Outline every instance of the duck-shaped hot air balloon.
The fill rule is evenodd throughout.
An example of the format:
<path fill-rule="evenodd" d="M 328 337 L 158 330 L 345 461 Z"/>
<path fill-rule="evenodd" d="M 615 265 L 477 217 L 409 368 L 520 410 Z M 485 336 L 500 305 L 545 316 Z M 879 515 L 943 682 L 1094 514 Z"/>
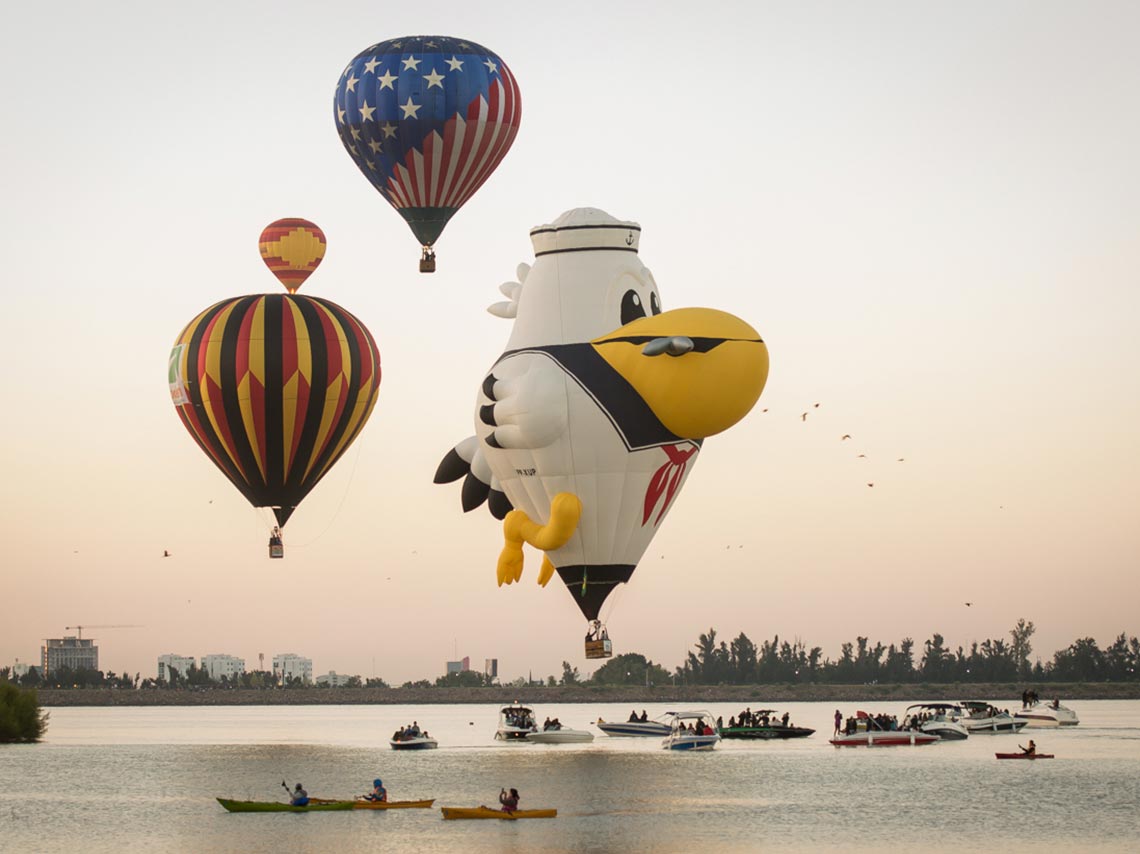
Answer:
<path fill-rule="evenodd" d="M 336 129 L 347 152 L 370 183 L 406 221 L 422 246 L 420 272 L 434 272 L 434 245 L 449 220 L 488 178 L 513 144 L 521 119 L 521 96 L 514 75 L 498 55 L 469 40 L 445 36 L 408 36 L 379 42 L 358 54 L 341 73 L 334 100 Z"/>
<path fill-rule="evenodd" d="M 519 265 L 518 280 L 500 287 L 510 301 L 491 306 L 491 314 L 515 320 L 507 346 L 480 385 L 475 414 L 476 433 L 449 452 L 436 471 L 436 483 L 465 479 L 461 496 L 466 511 L 487 501 L 494 516 L 504 519 L 505 544 L 498 562 L 498 584 L 520 580 L 523 542 L 546 552 L 538 583 L 545 585 L 556 570 L 591 626 L 587 639 L 587 658 L 610 655 L 609 639 L 598 618 L 601 605 L 616 585 L 628 581 L 692 469 L 704 438 L 727 429 L 745 416 L 759 398 L 767 378 L 769 354 L 754 328 L 731 314 L 711 309 L 689 308 L 663 312 L 654 277 L 638 258 L 640 227 L 589 207 L 568 211 L 551 224 L 532 228 L 534 266 Z"/>

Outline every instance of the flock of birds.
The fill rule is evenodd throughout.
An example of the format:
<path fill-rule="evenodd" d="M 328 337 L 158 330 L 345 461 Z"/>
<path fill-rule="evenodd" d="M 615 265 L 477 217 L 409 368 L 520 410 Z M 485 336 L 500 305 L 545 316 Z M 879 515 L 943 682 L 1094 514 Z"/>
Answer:
<path fill-rule="evenodd" d="M 808 417 L 812 410 L 820 408 L 821 404 L 817 402 L 812 405 L 812 408 L 801 413 L 800 416 L 801 422 L 806 422 Z M 850 433 L 843 433 L 838 441 L 842 442 L 854 439 Z M 856 459 L 866 459 L 868 454 L 860 453 L 856 455 Z M 872 488 L 876 485 L 872 480 L 866 483 L 868 488 Z M 900 457 L 895 460 L 900 463 L 905 461 L 905 457 Z M 762 413 L 767 413 L 768 409 L 761 409 Z"/>

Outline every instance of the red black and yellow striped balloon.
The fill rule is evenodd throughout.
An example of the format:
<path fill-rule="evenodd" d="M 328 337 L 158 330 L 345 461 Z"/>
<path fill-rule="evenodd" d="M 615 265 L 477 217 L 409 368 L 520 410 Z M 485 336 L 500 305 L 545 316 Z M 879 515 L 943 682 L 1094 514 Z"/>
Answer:
<path fill-rule="evenodd" d="M 319 265 L 325 254 L 327 241 L 321 229 L 310 221 L 300 218 L 286 218 L 275 221 L 264 229 L 259 239 L 259 248 L 263 259 L 268 267 L 291 294 L 296 292 L 308 277 Z"/>
<path fill-rule="evenodd" d="M 372 335 L 355 316 L 325 299 L 276 294 L 246 296 L 219 302 L 192 320 L 178 337 L 170 355 L 169 376 L 172 397 L 181 420 L 201 448 L 255 507 L 271 507 L 283 527 L 294 509 L 341 456 L 363 428 L 375 405 L 381 376 L 379 353 Z"/>

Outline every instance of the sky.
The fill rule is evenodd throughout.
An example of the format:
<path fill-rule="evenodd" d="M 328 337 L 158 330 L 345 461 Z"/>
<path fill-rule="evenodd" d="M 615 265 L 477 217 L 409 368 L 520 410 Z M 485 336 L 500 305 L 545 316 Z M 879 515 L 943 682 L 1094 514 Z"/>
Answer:
<path fill-rule="evenodd" d="M 941 633 L 951 647 L 1005 636 L 1020 617 L 1035 622 L 1034 656 L 1047 659 L 1077 638 L 1140 634 L 1140 382 L 1140 183 L 1138 7 L 1130 2 L 804 3 L 202 3 L 190 7 L 144 2 L 72 3 L 13 6 L 0 36 L 5 156 L 0 159 L 4 310 L 0 314 L 1 665 L 38 659 L 41 642 L 79 624 L 100 644 L 102 669 L 155 675 L 157 655 L 231 653 L 255 668 L 259 654 L 302 653 L 325 671 L 402 681 L 441 675 L 449 658 L 498 658 L 501 678 L 561 673 L 563 660 L 585 672 L 582 618 L 564 587 L 535 585 L 539 558 L 530 551 L 522 585 L 495 587 L 501 526 L 484 511 L 462 514 L 457 487 L 431 483 L 438 461 L 472 430 L 474 393 L 509 337 L 509 323 L 484 311 L 531 253 L 529 229 L 585 205 L 642 224 L 640 256 L 656 277 L 665 309 L 696 304 L 733 312 L 761 331 L 771 354 L 771 377 L 755 411 L 709 441 L 637 572 L 603 610 L 617 652 L 639 652 L 672 670 L 710 627 L 722 638 L 800 639 L 832 658 L 859 634 L 887 643 Z M 361 436 L 289 520 L 285 561 L 266 558 L 266 523 L 195 446 L 174 412 L 166 381 L 166 356 L 183 325 L 218 299 L 279 289 L 257 252 L 260 229 L 284 215 L 311 218 L 328 235 L 327 257 L 301 293 L 334 300 L 365 322 L 377 341 L 384 369 L 378 404 Z M 419 275 L 417 241 L 344 153 L 331 107 L 340 70 L 373 42 L 415 34 L 459 35 L 491 48 L 512 68 L 522 92 L 522 127 L 510 153 L 437 242 L 438 273 Z"/>

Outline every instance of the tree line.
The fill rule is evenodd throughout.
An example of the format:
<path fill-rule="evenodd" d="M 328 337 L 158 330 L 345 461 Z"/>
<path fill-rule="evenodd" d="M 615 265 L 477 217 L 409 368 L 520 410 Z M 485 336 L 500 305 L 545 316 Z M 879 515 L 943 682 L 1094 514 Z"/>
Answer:
<path fill-rule="evenodd" d="M 892 683 L 1092 682 L 1140 680 L 1140 639 L 1122 633 L 1103 650 L 1092 637 L 1079 638 L 1048 660 L 1032 659 L 1035 623 L 1020 618 L 1005 638 L 988 639 L 951 649 L 941 634 L 935 633 L 919 647 L 909 636 L 889 645 L 860 636 L 842 644 L 837 659 L 824 658 L 821 646 L 808 647 L 799 637 L 789 641 L 776 636 L 757 645 L 742 632 L 730 641 L 719 640 L 715 628 L 700 634 L 684 662 L 671 671 L 638 653 L 626 653 L 611 659 L 586 678 L 564 660 L 561 677 L 520 678 L 509 684 L 520 686 L 597 685 L 740 685 L 786 683 L 844 684 Z M 143 679 L 137 674 L 58 668 L 45 678 L 36 667 L 16 679 L 7 668 L 0 668 L 0 682 L 14 682 L 23 686 L 52 688 L 97 687 L 188 690 L 281 688 L 322 690 L 325 686 L 305 684 L 298 678 L 283 680 L 269 671 L 251 671 L 213 681 L 206 670 L 193 665 L 183 674 L 170 667 L 168 680 Z M 501 683 L 477 671 L 464 671 L 435 678 L 404 682 L 401 688 L 488 687 Z M 350 676 L 345 688 L 389 688 L 382 678 Z"/>

